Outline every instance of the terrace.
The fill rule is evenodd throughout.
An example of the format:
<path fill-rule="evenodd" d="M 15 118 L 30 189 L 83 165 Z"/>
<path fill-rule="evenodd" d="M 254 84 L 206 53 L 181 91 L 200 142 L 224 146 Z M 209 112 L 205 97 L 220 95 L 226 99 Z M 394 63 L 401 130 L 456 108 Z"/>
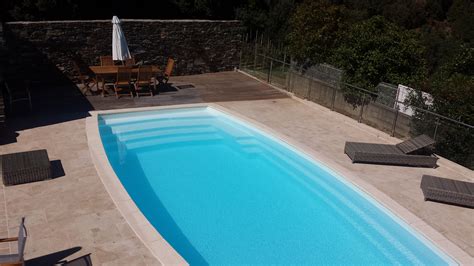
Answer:
<path fill-rule="evenodd" d="M 132 229 L 111 198 L 99 177 L 90 154 L 86 132 L 86 120 L 89 111 L 202 103 L 213 103 L 256 121 L 304 147 L 305 152 L 316 155 L 324 164 L 347 177 L 349 181 L 360 187 L 460 262 L 467 265 L 473 262 L 474 250 L 472 209 L 425 201 L 419 187 L 422 174 L 427 174 L 474 182 L 473 171 L 441 157 L 436 169 L 363 164 L 353 164 L 343 151 L 345 141 L 377 142 L 391 144 L 400 141 L 387 133 L 356 121 L 321 105 L 294 96 L 239 71 L 224 71 L 216 73 L 177 76 L 170 79 L 170 86 L 162 88 L 159 95 L 152 97 L 128 98 L 116 99 L 112 97 L 89 96 L 83 97 L 78 91 L 69 87 L 38 84 L 33 92 L 34 112 L 21 112 L 10 117 L 4 130 L 0 154 L 39 149 L 47 149 L 51 161 L 59 162 L 53 179 L 44 181 L 0 188 L 0 238 L 17 235 L 19 218 L 26 216 L 29 236 L 25 253 L 28 264 L 51 264 L 90 253 L 94 264 L 111 265 L 123 264 L 132 265 L 159 265 L 159 261 Z M 15 252 L 15 245 L 0 244 L 0 254 Z"/>

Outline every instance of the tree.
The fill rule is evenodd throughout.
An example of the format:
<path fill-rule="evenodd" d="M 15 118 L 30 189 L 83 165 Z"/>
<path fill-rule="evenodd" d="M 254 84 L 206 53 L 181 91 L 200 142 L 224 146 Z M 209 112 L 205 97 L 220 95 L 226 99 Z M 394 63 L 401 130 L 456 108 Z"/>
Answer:
<path fill-rule="evenodd" d="M 433 110 L 448 117 L 473 125 L 474 123 L 474 48 L 463 45 L 447 64 L 441 67 L 439 71 L 433 75 L 430 91 L 434 98 Z"/>
<path fill-rule="evenodd" d="M 453 29 L 454 34 L 465 42 L 474 42 L 474 3 L 470 0 L 454 0 L 454 1 L 448 13 L 448 19 Z"/>
<path fill-rule="evenodd" d="M 236 9 L 236 18 L 242 21 L 248 30 L 252 32 L 257 32 L 264 34 L 276 43 L 282 43 L 286 40 L 284 36 L 288 33 L 288 19 L 291 15 L 296 5 L 296 0 L 249 0 L 243 5 Z"/>
<path fill-rule="evenodd" d="M 324 62 L 331 57 L 339 39 L 347 27 L 346 20 L 346 8 L 342 5 L 336 5 L 327 0 L 306 0 L 298 6 L 290 20 L 290 26 L 291 30 L 288 37 L 289 49 L 297 61 L 304 62 L 308 59 L 312 64 Z"/>
<path fill-rule="evenodd" d="M 235 9 L 240 6 L 244 4 L 245 0 L 229 0 L 225 1 L 215 0 L 174 0 L 179 8 L 183 15 L 189 18 L 200 18 L 223 19 L 228 19 L 234 17 Z"/>
<path fill-rule="evenodd" d="M 351 26 L 342 40 L 341 44 L 335 51 L 331 59 L 331 63 L 341 68 L 345 71 L 345 82 L 373 91 L 379 82 L 386 82 L 414 86 L 426 78 L 426 66 L 424 58 L 424 48 L 421 44 L 417 35 L 413 32 L 403 29 L 388 21 L 380 16 L 375 16 L 370 19 Z"/>
<path fill-rule="evenodd" d="M 422 43 L 425 48 L 425 56 L 427 64 L 427 70 L 430 77 L 435 73 L 455 55 L 461 46 L 462 42 L 454 38 L 447 32 L 443 28 L 439 29 L 435 27 L 430 26 L 426 26 L 420 30 L 421 34 L 421 39 Z M 421 89 L 429 89 L 429 86 L 425 86 Z"/>
<path fill-rule="evenodd" d="M 410 104 L 424 109 L 432 111 L 452 119 L 472 125 L 474 124 L 474 80 L 474 49 L 464 45 L 457 49 L 451 58 L 444 63 L 432 76 L 428 85 L 427 89 L 434 99 L 432 105 L 426 105 L 423 100 L 420 93 L 411 95 Z M 414 115 L 413 126 L 415 130 L 414 134 L 434 134 L 436 131 L 437 153 L 472 169 L 474 169 L 474 154 L 471 149 L 474 145 L 474 135 L 471 129 L 445 119 L 438 118 L 429 113 L 417 110 Z"/>

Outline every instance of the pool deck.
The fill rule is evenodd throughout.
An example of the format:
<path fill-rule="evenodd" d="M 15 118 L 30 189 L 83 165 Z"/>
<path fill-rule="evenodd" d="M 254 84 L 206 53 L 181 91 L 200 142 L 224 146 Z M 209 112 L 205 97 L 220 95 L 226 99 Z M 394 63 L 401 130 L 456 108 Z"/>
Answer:
<path fill-rule="evenodd" d="M 435 169 L 359 164 L 353 164 L 343 151 L 345 141 L 361 141 L 385 143 L 394 143 L 398 141 L 386 134 L 321 106 L 292 98 L 242 74 L 233 72 L 225 72 L 192 76 L 178 77 L 172 79 L 177 90 L 170 90 L 152 98 L 124 99 L 117 101 L 112 97 L 91 96 L 86 98 L 95 110 L 209 102 L 213 102 L 242 116 L 252 119 L 319 154 L 324 154 L 325 160 L 331 160 L 336 168 L 344 172 L 350 172 L 354 182 L 368 183 L 412 213 L 436 230 L 433 235 L 440 233 L 469 255 L 460 254 L 466 264 L 474 261 L 474 210 L 450 205 L 424 201 L 419 186 L 422 174 L 429 174 L 474 182 L 474 172 L 443 159 L 439 160 L 439 167 Z M 32 262 L 70 258 L 90 253 L 95 265 L 159 265 L 158 261 L 134 233 L 109 196 L 97 173 L 89 152 L 85 128 L 85 114 L 73 115 L 45 121 L 36 113 L 23 118 L 19 125 L 10 126 L 19 134 L 14 142 L 0 146 L 0 154 L 43 148 L 47 149 L 51 160 L 60 160 L 65 175 L 45 181 L 8 187 L 0 187 L 0 237 L 15 236 L 20 217 L 26 216 L 29 235 L 25 256 Z M 0 244 L 0 255 L 15 250 L 13 245 Z"/>

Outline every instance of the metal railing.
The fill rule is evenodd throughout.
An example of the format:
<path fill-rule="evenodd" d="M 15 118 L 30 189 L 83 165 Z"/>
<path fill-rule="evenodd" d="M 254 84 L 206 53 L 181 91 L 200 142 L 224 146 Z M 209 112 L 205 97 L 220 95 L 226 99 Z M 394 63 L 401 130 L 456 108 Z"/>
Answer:
<path fill-rule="evenodd" d="M 281 59 L 275 58 L 267 51 L 266 47 L 255 42 L 251 43 L 244 43 L 241 53 L 239 66 L 241 70 L 261 80 L 292 93 L 296 96 L 319 104 L 353 118 L 359 122 L 366 124 L 386 132 L 393 136 L 400 138 L 406 138 L 421 134 L 430 135 L 437 143 L 435 149 L 436 153 L 451 160 L 459 163 L 474 170 L 474 126 L 456 120 L 436 113 L 389 98 L 386 94 L 375 92 L 346 83 L 341 80 L 342 75 L 329 66 L 305 67 L 291 63 L 288 57 Z M 407 106 L 413 110 L 413 115 L 407 115 L 397 106 Z"/>

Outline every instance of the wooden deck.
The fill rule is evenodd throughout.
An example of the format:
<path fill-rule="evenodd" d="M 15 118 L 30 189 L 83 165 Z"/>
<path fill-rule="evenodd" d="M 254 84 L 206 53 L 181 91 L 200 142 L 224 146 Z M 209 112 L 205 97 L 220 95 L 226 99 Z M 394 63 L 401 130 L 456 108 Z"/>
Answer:
<path fill-rule="evenodd" d="M 131 98 L 126 96 L 116 99 L 112 91 L 109 89 L 109 95 L 105 97 L 97 95 L 86 97 L 95 110 L 100 110 L 166 105 L 194 103 L 211 102 L 238 101 L 287 98 L 287 95 L 242 74 L 237 72 L 220 72 L 218 73 L 212 73 L 196 75 L 172 77 L 168 86 L 160 86 L 158 95 L 152 96 L 142 96 L 138 98 Z"/>
<path fill-rule="evenodd" d="M 70 81 L 58 85 L 36 84 L 31 88 L 33 109 L 31 113 L 28 106 L 22 106 L 21 102 L 15 106 L 15 113 L 7 114 L 6 127 L 0 127 L 0 144 L 16 142 L 17 131 L 60 123 L 83 118 L 89 116 L 89 110 L 101 110 L 127 108 L 194 103 L 240 101 L 271 99 L 288 98 L 287 95 L 247 76 L 238 72 L 231 71 L 196 75 L 171 77 L 168 85 L 159 86 L 159 94 L 152 96 L 143 96 L 139 98 L 132 98 L 124 96 L 117 100 L 111 88 L 107 97 L 95 95 L 84 97 L 75 84 Z"/>

